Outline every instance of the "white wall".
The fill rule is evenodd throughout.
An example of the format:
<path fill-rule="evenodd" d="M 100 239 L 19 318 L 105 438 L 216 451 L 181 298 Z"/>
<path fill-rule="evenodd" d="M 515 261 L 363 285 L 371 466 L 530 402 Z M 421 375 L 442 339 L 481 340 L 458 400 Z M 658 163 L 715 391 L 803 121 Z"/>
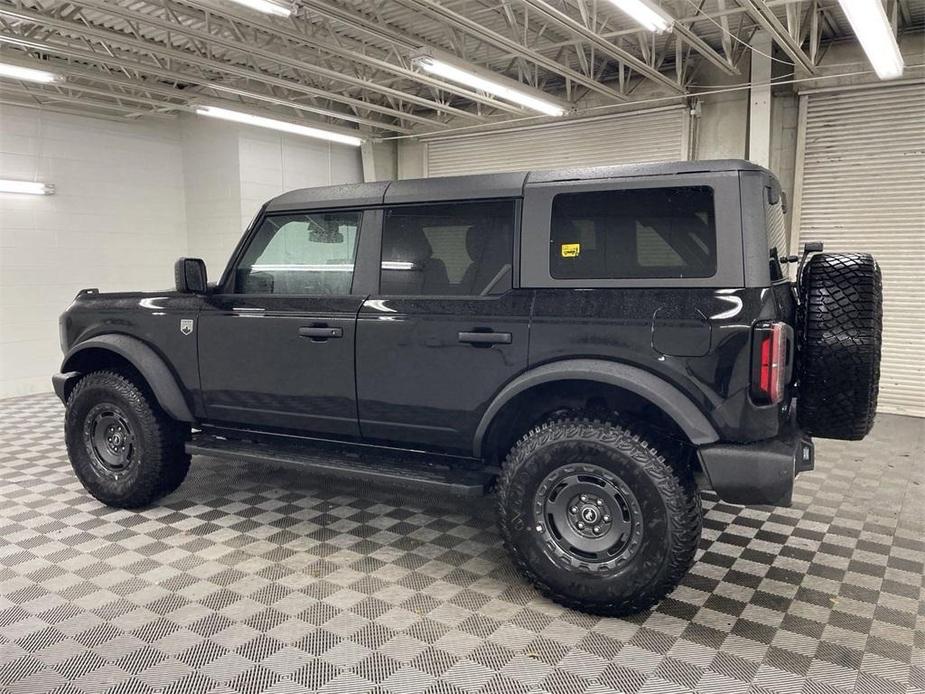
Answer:
<path fill-rule="evenodd" d="M 119 122 L 0 105 L 0 178 L 39 180 L 56 184 L 55 196 L 0 195 L 0 398 L 50 390 L 50 376 L 61 366 L 57 320 L 80 288 L 99 287 L 102 291 L 157 290 L 173 287 L 173 263 L 180 255 L 205 257 L 213 280 L 218 277 L 243 230 L 263 201 L 291 188 L 362 181 L 361 150 L 192 116 L 165 122 Z"/>
<path fill-rule="evenodd" d="M 182 251 L 192 257 L 201 257 L 206 261 L 211 279 L 217 279 L 243 228 L 240 219 L 241 197 L 237 140 L 238 126 L 211 119 L 191 117 L 181 118 L 180 127 L 183 144 L 183 177 L 186 194 L 186 227 L 188 231 L 188 246 Z"/>
<path fill-rule="evenodd" d="M 50 376 L 61 363 L 57 319 L 81 287 L 99 287 L 112 290 L 167 288 L 173 284 L 172 262 L 187 247 L 181 141 L 173 123 L 120 123 L 0 105 L 0 178 L 41 180 L 55 184 L 57 193 L 52 196 L 0 195 L 0 397 L 50 390 Z"/>
<path fill-rule="evenodd" d="M 218 279 L 242 233 L 259 209 L 269 199 L 291 189 L 363 181 L 360 148 L 320 141 L 208 119 L 185 116 L 180 119 L 184 148 L 184 172 L 187 195 L 187 221 L 189 232 L 189 255 L 206 260 L 211 279 Z"/>
<path fill-rule="evenodd" d="M 239 153 L 241 204 L 240 214 L 243 226 L 249 223 L 260 207 L 267 200 L 288 190 L 363 181 L 362 160 L 359 148 L 322 141 L 298 137 L 273 131 L 249 128 L 241 130 L 239 138 Z"/>

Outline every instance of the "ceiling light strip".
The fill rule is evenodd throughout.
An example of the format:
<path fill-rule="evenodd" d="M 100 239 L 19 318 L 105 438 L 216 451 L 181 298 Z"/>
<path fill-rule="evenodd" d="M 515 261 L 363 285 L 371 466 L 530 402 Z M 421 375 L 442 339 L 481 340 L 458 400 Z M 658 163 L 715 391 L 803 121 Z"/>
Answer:
<path fill-rule="evenodd" d="M 207 116 L 253 126 L 276 130 L 302 136 L 330 141 L 352 146 L 360 146 L 363 142 L 363 138 L 323 129 L 270 118 L 213 106 L 196 106 L 195 111 L 198 115 Z"/>
<path fill-rule="evenodd" d="M 880 0 L 839 0 L 841 7 L 857 37 L 869 61 L 880 79 L 893 79 L 903 76 L 904 62 L 892 26 L 887 17 Z"/>

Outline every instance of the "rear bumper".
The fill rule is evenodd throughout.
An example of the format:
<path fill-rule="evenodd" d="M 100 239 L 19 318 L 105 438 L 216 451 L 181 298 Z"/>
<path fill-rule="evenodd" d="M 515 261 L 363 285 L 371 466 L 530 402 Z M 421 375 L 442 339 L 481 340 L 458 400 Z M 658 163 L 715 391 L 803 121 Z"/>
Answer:
<path fill-rule="evenodd" d="M 723 501 L 737 504 L 791 506 L 794 479 L 799 472 L 812 470 L 814 466 L 814 446 L 809 436 L 796 428 L 788 428 L 782 435 L 774 439 L 748 444 L 714 444 L 701 447 L 698 452 L 701 464 L 710 486 Z"/>
<path fill-rule="evenodd" d="M 55 374 L 52 378 L 52 382 L 55 393 L 62 402 L 66 404 L 67 399 L 73 387 L 80 375 L 78 372 L 70 372 Z"/>

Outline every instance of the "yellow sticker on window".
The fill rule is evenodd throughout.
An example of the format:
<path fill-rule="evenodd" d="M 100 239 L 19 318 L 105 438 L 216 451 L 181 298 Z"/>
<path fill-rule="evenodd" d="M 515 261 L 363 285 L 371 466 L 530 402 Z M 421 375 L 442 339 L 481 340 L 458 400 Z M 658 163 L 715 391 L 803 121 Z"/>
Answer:
<path fill-rule="evenodd" d="M 572 243 L 568 244 L 561 244 L 561 256 L 566 258 L 571 257 L 575 257 L 579 256 L 580 252 L 580 243 Z"/>

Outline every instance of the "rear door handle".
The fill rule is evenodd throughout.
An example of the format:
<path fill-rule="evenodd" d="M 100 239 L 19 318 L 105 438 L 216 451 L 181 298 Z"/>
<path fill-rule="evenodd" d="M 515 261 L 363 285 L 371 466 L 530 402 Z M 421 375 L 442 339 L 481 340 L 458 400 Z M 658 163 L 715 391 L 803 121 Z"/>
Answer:
<path fill-rule="evenodd" d="M 512 334 L 507 332 L 458 332 L 458 342 L 476 345 L 507 344 L 511 344 L 512 340 Z"/>
<path fill-rule="evenodd" d="M 326 327 L 303 327 L 299 328 L 299 336 L 302 337 L 311 338 L 316 340 L 320 339 L 341 338 L 343 337 L 343 329 L 339 327 Z"/>

